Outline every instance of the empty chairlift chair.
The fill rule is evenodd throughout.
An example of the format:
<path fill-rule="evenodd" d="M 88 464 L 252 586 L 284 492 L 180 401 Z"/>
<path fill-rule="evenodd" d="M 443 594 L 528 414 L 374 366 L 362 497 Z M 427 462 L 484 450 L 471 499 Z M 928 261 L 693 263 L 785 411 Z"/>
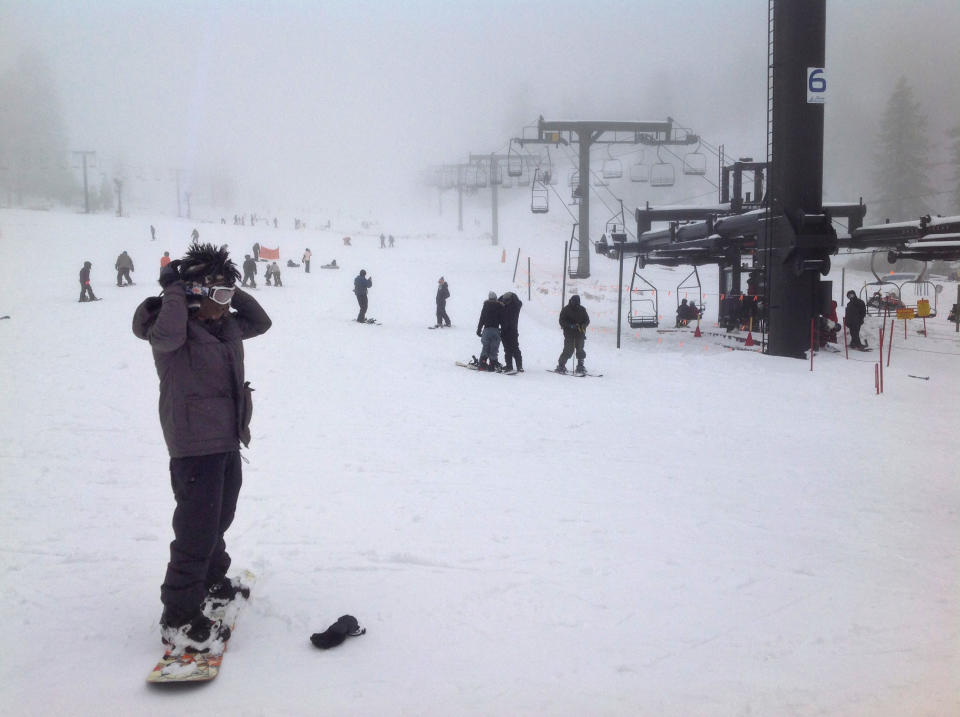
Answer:
<path fill-rule="evenodd" d="M 507 155 L 507 175 L 510 177 L 520 177 L 523 173 L 523 157 L 515 146 L 514 140 L 511 139 Z"/>
<path fill-rule="evenodd" d="M 617 179 L 623 177 L 623 168 L 621 160 L 614 158 L 610 155 L 609 144 L 608 147 L 608 158 L 603 162 L 602 169 L 602 175 L 604 179 Z"/>
<path fill-rule="evenodd" d="M 633 182 L 649 182 L 649 167 L 641 160 L 631 165 L 630 170 L 630 180 Z"/>
<path fill-rule="evenodd" d="M 657 154 L 657 162 L 651 165 L 650 172 L 650 185 L 656 187 L 668 187 L 675 185 L 675 169 L 673 165 L 662 160 L 660 156 L 660 149 L 658 145 Z"/>
<path fill-rule="evenodd" d="M 695 151 L 688 153 L 684 156 L 682 170 L 685 175 L 704 176 L 706 173 L 706 158 L 699 150 L 699 144 Z"/>
<path fill-rule="evenodd" d="M 628 324 L 632 328 L 655 328 L 659 326 L 658 297 L 657 289 L 638 272 L 639 256 L 635 262 L 633 278 L 631 279 Z"/>
<path fill-rule="evenodd" d="M 540 170 L 536 168 L 531 187 L 531 212 L 537 214 L 543 214 L 549 212 L 549 189 L 542 180 Z"/>

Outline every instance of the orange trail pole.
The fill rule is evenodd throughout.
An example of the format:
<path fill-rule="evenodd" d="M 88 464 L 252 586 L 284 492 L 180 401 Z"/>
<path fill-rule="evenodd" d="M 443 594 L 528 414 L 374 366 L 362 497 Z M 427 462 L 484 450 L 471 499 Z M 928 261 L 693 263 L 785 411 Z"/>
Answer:
<path fill-rule="evenodd" d="M 880 392 L 879 372 L 880 368 L 879 369 L 879 364 L 875 364 L 875 391 L 878 396 Z"/>

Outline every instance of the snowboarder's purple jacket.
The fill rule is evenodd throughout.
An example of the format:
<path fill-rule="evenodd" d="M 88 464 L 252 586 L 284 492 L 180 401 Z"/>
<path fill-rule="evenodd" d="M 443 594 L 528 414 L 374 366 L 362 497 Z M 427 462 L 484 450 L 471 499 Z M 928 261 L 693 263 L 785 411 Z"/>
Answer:
<path fill-rule="evenodd" d="M 237 287 L 232 302 L 233 312 L 227 312 L 219 323 L 219 331 L 208 328 L 205 322 L 189 315 L 183 283 L 175 282 L 164 291 L 162 298 L 150 297 L 140 304 L 133 319 L 133 333 L 150 343 L 160 381 L 159 416 L 170 457 L 176 458 L 236 451 L 241 440 L 246 446 L 250 441 L 249 423 L 252 412 L 251 390 L 244 380 L 244 358 L 242 341 L 265 333 L 271 326 L 272 321 L 254 298 Z"/>

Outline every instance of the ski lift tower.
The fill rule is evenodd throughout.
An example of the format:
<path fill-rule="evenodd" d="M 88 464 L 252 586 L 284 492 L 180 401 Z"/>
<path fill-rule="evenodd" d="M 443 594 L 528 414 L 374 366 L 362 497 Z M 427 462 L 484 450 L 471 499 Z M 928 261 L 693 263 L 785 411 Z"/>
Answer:
<path fill-rule="evenodd" d="M 589 203 L 590 151 L 593 144 L 698 144 L 699 137 L 685 132 L 679 137 L 674 136 L 672 118 L 662 122 L 602 121 L 545 121 L 541 115 L 538 121 L 538 135 L 536 139 L 517 138 L 520 144 L 579 144 L 579 150 L 579 231 L 579 253 L 575 278 L 588 278 L 590 274 Z"/>
<path fill-rule="evenodd" d="M 768 73 L 767 140 L 769 183 L 766 199 L 765 261 L 767 276 L 766 288 L 769 312 L 768 354 L 786 357 L 801 357 L 810 347 L 811 321 L 829 309 L 831 285 L 819 279 L 830 271 L 830 255 L 837 253 L 837 236 L 822 202 L 825 77 L 824 73 L 826 0 L 774 0 L 768 11 Z"/>

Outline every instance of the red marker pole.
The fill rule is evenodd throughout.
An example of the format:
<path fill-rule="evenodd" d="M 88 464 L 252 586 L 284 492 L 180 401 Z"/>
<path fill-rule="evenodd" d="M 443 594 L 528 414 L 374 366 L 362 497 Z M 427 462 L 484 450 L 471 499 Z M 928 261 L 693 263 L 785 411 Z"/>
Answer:
<path fill-rule="evenodd" d="M 849 348 L 848 344 L 846 323 L 844 317 L 843 322 L 843 337 L 845 348 L 845 354 L 847 361 L 849 358 Z"/>
<path fill-rule="evenodd" d="M 883 356 L 884 332 L 884 325 L 881 325 L 879 332 L 879 379 L 880 391 L 882 394 L 883 388 Z"/>
<path fill-rule="evenodd" d="M 810 345 L 810 371 L 813 371 L 814 348 L 815 330 L 815 320 L 811 318 L 811 324 L 810 322 L 811 329 L 810 334 L 811 338 Z"/>
<path fill-rule="evenodd" d="M 879 375 L 879 364 L 875 364 L 875 391 L 878 396 L 880 392 Z"/>
<path fill-rule="evenodd" d="M 890 336 L 888 345 L 887 358 L 886 366 L 889 367 L 890 363 L 890 359 L 892 352 L 893 328 L 894 320 L 891 320 Z M 903 321 L 906 327 L 906 320 Z"/>

